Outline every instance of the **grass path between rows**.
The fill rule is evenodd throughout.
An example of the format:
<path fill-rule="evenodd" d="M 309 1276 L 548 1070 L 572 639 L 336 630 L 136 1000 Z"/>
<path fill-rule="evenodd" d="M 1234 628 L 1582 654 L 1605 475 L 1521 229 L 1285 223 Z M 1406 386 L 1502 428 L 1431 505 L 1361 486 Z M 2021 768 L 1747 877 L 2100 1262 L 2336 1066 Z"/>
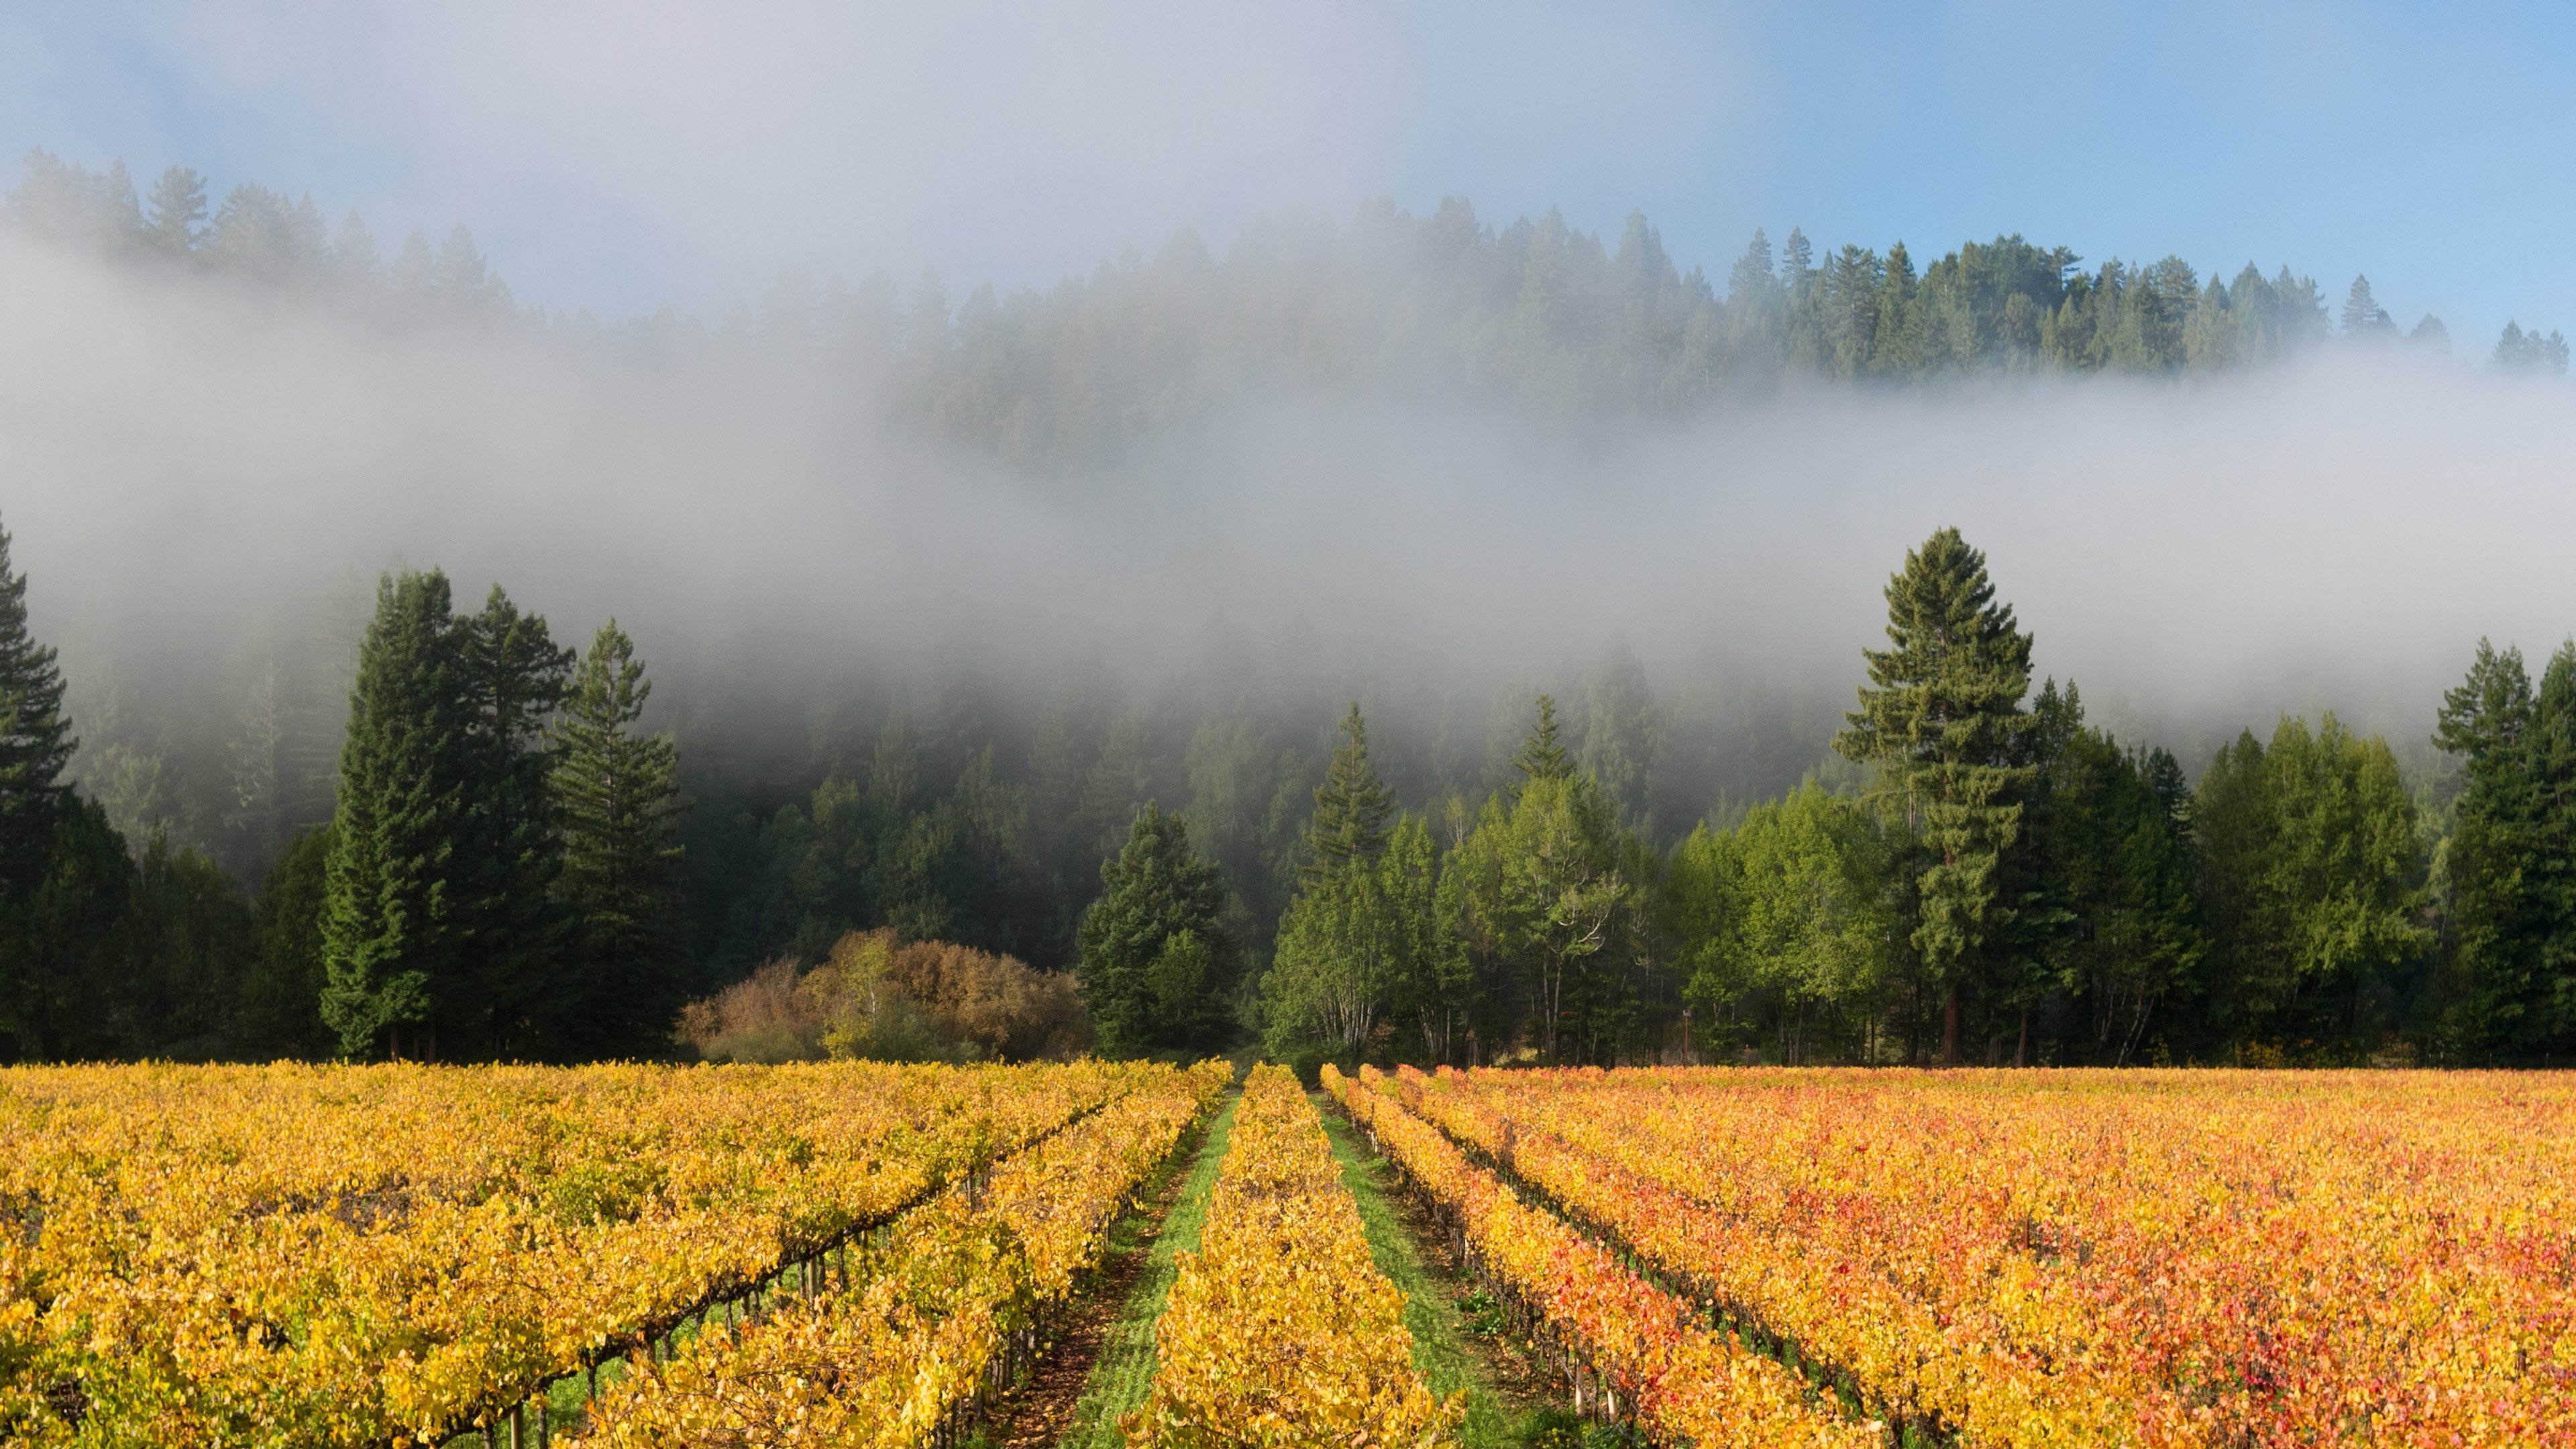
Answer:
<path fill-rule="evenodd" d="M 1198 1249 L 1209 1202 L 1240 1099 L 1239 1091 L 1230 1096 L 1214 1118 L 1172 1206 L 1163 1219 L 1138 1282 L 1108 1328 L 1087 1384 L 1057 1449 L 1124 1449 L 1117 1420 L 1145 1403 L 1158 1361 L 1154 1332 L 1177 1274 L 1176 1254 Z M 1113 1231 L 1131 1235 L 1128 1244 L 1112 1240 L 1111 1252 L 1130 1247 L 1142 1220 L 1132 1214 Z"/>
<path fill-rule="evenodd" d="M 1406 1295 L 1405 1323 L 1413 1338 L 1413 1364 L 1434 1393 L 1442 1397 L 1464 1390 L 1468 1409 L 1459 1436 L 1464 1449 L 1511 1449 L 1530 1442 L 1525 1410 L 1506 1401 L 1488 1372 L 1487 1359 L 1471 1342 L 1471 1329 L 1455 1297 L 1467 1287 L 1437 1269 L 1403 1218 L 1395 1202 L 1391 1165 L 1365 1148 L 1354 1129 L 1332 1109 L 1328 1098 L 1315 1094 L 1345 1185 L 1355 1198 L 1374 1264 Z"/>

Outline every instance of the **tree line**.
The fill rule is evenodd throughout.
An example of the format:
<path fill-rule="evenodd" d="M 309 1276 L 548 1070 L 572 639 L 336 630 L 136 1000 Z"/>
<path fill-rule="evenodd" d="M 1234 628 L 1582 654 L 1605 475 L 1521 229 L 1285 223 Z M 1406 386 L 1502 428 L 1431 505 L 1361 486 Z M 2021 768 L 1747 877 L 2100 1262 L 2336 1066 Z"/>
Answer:
<path fill-rule="evenodd" d="M 357 1057 L 540 1061 L 664 1054 L 691 982 L 678 869 L 676 745 L 635 728 L 651 689 L 630 640 L 612 619 L 581 653 L 554 645 L 545 619 L 520 612 L 497 586 L 477 612 L 456 612 L 442 572 L 386 576 L 359 651 L 329 824 L 294 836 L 252 895 L 205 853 L 156 832 L 133 842 L 65 778 L 76 744 L 57 657 L 28 631 L 25 588 L 0 531 L 0 1056 L 7 1059 Z"/>
<path fill-rule="evenodd" d="M 2031 636 L 1997 597 L 1982 554 L 1946 528 L 1912 551 L 1888 587 L 1888 648 L 1864 651 L 1868 679 L 1833 748 L 1866 771 L 1866 785 L 1838 793 L 1813 779 L 1720 829 L 1703 823 L 1667 852 L 1624 819 L 1597 772 L 1579 769 L 1561 741 L 1554 700 L 1539 696 L 1508 785 L 1403 811 L 1372 769 L 1364 717 L 1352 704 L 1305 828 L 1302 872 L 1266 968 L 1251 975 L 1218 917 L 1223 886 L 1176 813 L 1142 812 L 1082 925 L 1078 973 L 1105 1046 L 1127 1052 L 1205 1047 L 1250 1027 L 1277 1056 L 1606 1065 L 1652 1060 L 2099 1065 L 2562 1062 L 2576 1052 L 2576 643 L 2558 650 L 2535 686 L 2519 653 L 2485 645 L 2439 714 L 2438 743 L 2465 761 L 2465 785 L 2445 829 L 2430 832 L 2385 740 L 2285 716 L 2265 740 L 2245 730 L 2192 781 L 2168 751 L 2125 745 L 2087 720 L 2074 683 L 2031 686 Z M 1210 1005 L 1231 993 L 1243 1008 L 1230 1023 Z"/>
<path fill-rule="evenodd" d="M 1541 693 L 1492 755 L 1454 745 L 1449 767 L 1386 769 L 1355 701 L 1312 755 L 1248 722 L 1313 707 L 1282 700 L 1189 727 L 1179 760 L 1156 743 L 1177 710 L 1117 711 L 1097 657 L 1067 670 L 1011 759 L 961 689 L 898 703 L 857 758 L 764 814 L 714 776 L 686 789 L 676 739 L 642 730 L 650 683 L 614 620 L 577 654 L 499 589 L 466 612 L 438 571 L 387 575 L 357 645 L 327 824 L 295 834 L 253 889 L 164 827 L 130 839 L 67 773 L 78 746 L 56 657 L 28 629 L 26 587 L 0 533 L 0 1049 L 12 1059 L 328 1056 L 543 1060 L 821 1049 L 939 1054 L 1091 1041 L 1112 1054 L 1213 1050 L 1254 1039 L 1279 1056 L 1603 1064 L 1664 1059 L 2095 1064 L 2564 1061 L 2576 1039 L 2576 643 L 2539 666 L 2484 641 L 2436 714 L 2434 742 L 2460 765 L 2455 795 L 2418 797 L 2389 746 L 2325 716 L 2238 734 L 2199 770 L 2091 724 L 2075 684 L 2032 680 L 2032 642 L 1973 547 L 1948 529 L 1911 551 L 1887 587 L 1888 635 L 1831 745 L 1842 766 L 1680 832 L 1647 784 L 1669 725 L 1629 669 L 1606 668 L 1568 713 Z"/>
<path fill-rule="evenodd" d="M 1132 251 L 1043 291 L 978 287 L 956 302 L 933 269 L 904 289 L 880 273 L 852 283 L 788 269 L 756 306 L 739 305 L 712 326 L 664 313 L 617 323 L 520 307 L 459 224 L 438 245 L 414 231 L 388 257 L 354 211 L 333 226 L 311 199 L 244 183 L 213 202 L 204 176 L 172 166 L 142 196 L 121 162 L 95 173 L 36 150 L 4 210 L 21 231 L 132 265 L 242 285 L 272 304 L 298 299 L 383 322 L 500 328 L 640 365 L 812 372 L 893 426 L 1041 470 L 1097 469 L 1170 427 L 1249 397 L 1358 395 L 1591 417 L 1673 417 L 1802 382 L 1909 384 L 1988 374 L 2196 374 L 2269 363 L 2331 343 L 2450 356 L 2448 330 L 2430 313 L 2401 326 L 2357 275 L 2337 306 L 2317 282 L 2286 267 L 2203 274 L 2181 258 L 2097 261 L 2011 233 L 1918 259 L 1908 244 L 1820 246 L 1794 227 L 1778 247 L 1760 230 L 1720 278 L 1676 262 L 1647 218 L 1632 214 L 1614 241 L 1578 229 L 1556 212 L 1494 226 L 1456 197 L 1417 217 L 1382 199 L 1360 205 L 1346 224 L 1298 216 L 1256 222 L 1220 256 L 1190 230 L 1147 257 Z M 2484 358 L 2500 371 L 2565 373 L 2567 341 L 2511 321 Z"/>

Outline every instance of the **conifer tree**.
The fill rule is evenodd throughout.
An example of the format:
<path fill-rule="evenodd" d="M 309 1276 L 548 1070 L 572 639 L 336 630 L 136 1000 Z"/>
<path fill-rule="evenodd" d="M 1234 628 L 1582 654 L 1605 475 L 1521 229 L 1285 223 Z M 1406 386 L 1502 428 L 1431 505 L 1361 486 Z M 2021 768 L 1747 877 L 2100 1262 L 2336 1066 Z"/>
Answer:
<path fill-rule="evenodd" d="M 685 999 L 687 954 L 680 914 L 677 867 L 682 852 L 676 838 L 677 747 L 669 735 L 642 736 L 633 731 L 652 689 L 630 639 L 613 619 L 599 631 L 574 678 L 561 718 L 552 729 L 560 750 L 552 785 L 565 830 L 564 861 L 557 892 L 580 920 L 583 987 L 593 1019 L 590 1037 L 612 1048 L 640 1048 L 670 1021 Z"/>
<path fill-rule="evenodd" d="M 503 1058 L 536 1056 L 557 1049 L 553 1041 L 586 1005 L 564 967 L 571 950 L 572 919 L 553 890 L 563 862 L 564 839 L 551 784 L 558 752 L 544 726 L 562 702 L 576 654 L 554 645 L 544 617 L 522 614 L 497 585 L 478 614 L 457 619 L 452 632 L 468 724 L 463 743 L 464 832 L 449 886 L 472 973 L 440 1002 L 442 1024 L 450 1027 L 456 1051 Z"/>
<path fill-rule="evenodd" d="M 521 615 L 497 587 L 476 616 L 454 616 L 447 577 L 435 571 L 381 580 L 376 613 L 362 644 L 342 757 L 326 892 L 323 1015 L 349 1055 L 386 1047 L 431 1055 L 516 1057 L 543 1053 L 579 1006 L 563 970 L 570 920 L 552 893 L 563 850 L 551 789 L 553 758 L 542 728 L 561 700 L 573 656 L 553 646 L 543 617 Z"/>
<path fill-rule="evenodd" d="M 2022 805 L 2017 797 L 2034 772 L 2014 760 L 2029 717 L 2020 706 L 2029 689 L 2031 637 L 2018 629 L 2010 606 L 1996 603 L 1983 556 L 1953 528 L 1942 528 L 1914 551 L 1887 586 L 1889 650 L 1864 650 L 1870 681 L 1833 744 L 1844 757 L 1876 766 L 1881 804 L 1908 823 L 1928 858 L 1919 879 L 1920 913 L 1912 938 L 1928 972 L 1945 988 L 1943 1062 L 1957 1064 L 1960 1007 L 1967 979 L 1990 932 L 2009 922 L 2010 910 L 1998 901 L 1997 865 L 2018 834 Z"/>
<path fill-rule="evenodd" d="M 1513 758 L 1512 765 L 1526 781 L 1571 778 L 1572 770 L 1569 754 L 1560 742 L 1560 729 L 1556 716 L 1556 705 L 1551 695 L 1541 694 L 1536 699 L 1536 720 L 1532 731 Z"/>
<path fill-rule="evenodd" d="M 149 202 L 149 217 L 142 234 L 146 245 L 169 257 L 186 257 L 199 243 L 208 212 L 204 177 L 190 168 L 175 165 L 168 168 L 153 187 Z"/>
<path fill-rule="evenodd" d="M 2347 337 L 2376 336 L 2395 336 L 2396 325 L 2388 312 L 2377 304 L 2366 275 L 2357 275 L 2350 288 L 2340 314 L 2341 329 Z"/>
<path fill-rule="evenodd" d="M 1605 651 L 1587 692 L 1581 764 L 1594 781 L 1602 799 L 1624 824 L 1651 834 L 1653 792 L 1663 725 L 1642 663 L 1623 641 Z"/>
<path fill-rule="evenodd" d="M 25 577 L 12 567 L 9 534 L 0 530 L 0 1060 L 57 1058 L 80 1053 L 84 1041 L 95 1040 L 101 1008 L 115 1005 L 97 998 L 120 966 L 121 934 L 136 876 L 124 842 L 99 806 L 76 797 L 62 775 L 77 744 L 62 708 L 64 685 L 54 648 L 37 644 L 28 629 Z"/>
<path fill-rule="evenodd" d="M 58 818 L 71 793 L 62 776 L 77 745 L 62 707 L 64 687 L 55 649 L 37 644 L 28 629 L 25 577 L 12 568 L 9 533 L 0 528 L 0 901 L 12 892 L 29 888 L 41 870 Z"/>
<path fill-rule="evenodd" d="M 1219 871 L 1192 854 L 1184 817 L 1149 804 L 1136 815 L 1124 848 L 1102 866 L 1103 895 L 1085 912 L 1078 933 L 1077 985 L 1095 1025 L 1103 1055 L 1133 1057 L 1159 1049 L 1217 1044 L 1237 972 L 1238 950 L 1219 923 L 1227 892 Z"/>
<path fill-rule="evenodd" d="M 2443 852 L 2448 948 L 2440 989 L 2440 1025 L 2450 1051 L 2469 1060 L 2518 1059 L 2576 1049 L 2576 643 L 2552 656 L 2535 691 L 2518 649 L 2496 650 L 2482 639 L 2467 678 L 2445 696 L 2435 742 L 2463 760 L 2463 789 Z"/>
<path fill-rule="evenodd" d="M 457 970 L 459 922 L 449 882 L 468 809 L 461 748 L 470 727 L 454 642 L 449 583 L 443 572 L 407 573 L 380 581 L 376 614 L 361 646 L 341 763 L 325 892 L 322 1014 L 346 1055 L 369 1055 L 381 1044 L 403 1055 L 406 1029 L 428 1024 L 436 989 L 450 986 Z M 414 1031 L 414 1053 L 435 1054 L 435 1034 Z"/>
<path fill-rule="evenodd" d="M 1384 846 L 1394 805 L 1392 795 L 1376 776 L 1368 754 L 1364 719 L 1355 701 L 1340 726 L 1341 739 L 1330 760 L 1324 781 L 1313 791 L 1314 811 L 1307 833 L 1308 858 L 1300 877 L 1308 887 L 1341 868 L 1372 862 Z"/>

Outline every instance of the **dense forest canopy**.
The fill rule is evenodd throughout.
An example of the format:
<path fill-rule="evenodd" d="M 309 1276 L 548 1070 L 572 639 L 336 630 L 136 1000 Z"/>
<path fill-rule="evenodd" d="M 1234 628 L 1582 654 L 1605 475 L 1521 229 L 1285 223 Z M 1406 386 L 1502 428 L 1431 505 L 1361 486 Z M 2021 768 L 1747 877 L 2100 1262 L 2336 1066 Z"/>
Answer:
<path fill-rule="evenodd" d="M 2566 343 L 2519 327 L 2458 357 L 2436 318 L 2401 325 L 2356 277 L 2340 301 L 2292 270 L 2090 261 L 2009 235 L 1938 256 L 1758 235 L 1719 281 L 1670 257 L 1642 216 L 1609 242 L 1549 217 L 1489 225 L 1464 204 L 1263 222 L 1218 254 L 1191 233 L 1038 293 L 784 275 L 756 307 L 613 322 L 521 305 L 463 228 L 390 245 L 303 197 L 171 171 L 149 185 L 36 154 L 0 223 L 0 435 L 10 447 L 22 675 L 70 745 L 20 857 L 27 892 L 75 867 L 107 885 L 50 898 L 107 994 L 11 998 L 17 1054 L 435 1051 L 444 1057 L 670 1050 L 677 1006 L 832 954 L 868 930 L 1080 976 L 1104 1046 L 1175 1050 L 1263 1033 L 1281 1050 L 1616 1060 L 1713 1043 L 1785 1056 L 2215 1059 L 2253 1049 L 2348 1061 L 2384 1048 L 2490 1060 L 2564 1050 L 2542 986 L 2560 980 L 2555 915 L 2515 894 L 2555 849 L 2535 737 L 2564 671 L 2481 654 L 2481 705 L 2431 710 L 2482 632 L 2546 653 L 2569 616 L 2546 586 L 2491 623 L 2492 504 L 2547 532 Z M 1984 795 L 1889 810 L 1907 768 L 1846 721 L 1890 558 L 1962 508 L 2036 635 L 1992 686 Z M 460 850 L 516 864 L 442 889 L 471 915 L 418 941 L 355 906 L 429 885 L 406 865 Z M 598 796 L 602 751 L 631 750 L 668 788 L 637 827 Z M 1541 886 L 1584 904 L 1571 935 L 1528 916 Z M 426 734 L 387 733 L 379 698 L 428 709 Z M 415 777 L 443 782 L 426 816 L 384 792 Z M 2320 916 L 2302 884 L 2330 877 L 2355 913 Z"/>
<path fill-rule="evenodd" d="M 2275 362 L 2333 339 L 2415 345 L 2449 357 L 2448 329 L 2432 314 L 2401 326 L 2357 276 L 2339 302 L 2287 266 L 2202 275 L 2183 258 L 2096 261 L 2007 234 L 1917 262 L 1907 245 L 1818 244 L 1793 227 L 1777 247 L 1759 230 L 1718 281 L 1697 265 L 1682 271 L 1647 217 L 1632 213 L 1614 243 L 1571 226 L 1557 212 L 1495 226 L 1454 196 L 1421 218 L 1375 199 L 1342 222 L 1301 215 L 1261 221 L 1219 256 L 1192 230 L 1173 236 L 1150 259 L 1133 250 L 1042 292 L 977 286 L 955 301 L 933 268 L 903 289 L 881 273 L 853 282 L 788 270 L 756 307 L 739 306 L 712 329 L 668 314 L 616 324 L 519 307 L 460 224 L 437 244 L 415 231 L 389 254 L 354 211 L 334 225 L 311 199 L 244 183 L 211 205 L 205 178 L 174 166 L 142 197 L 120 163 L 94 173 L 37 151 L 6 205 L 14 223 L 37 236 L 137 263 L 175 264 L 378 319 L 480 318 L 660 362 L 715 356 L 843 374 L 900 424 L 1031 467 L 1096 467 L 1162 430 L 1250 393 L 1287 390 L 1436 402 L 1500 403 L 1577 417 L 1679 417 L 1722 400 L 1762 396 L 1797 380 L 1920 382 L 1985 374 L 2198 372 Z M 2509 324 L 2490 354 L 2498 367 L 2566 371 L 2566 340 Z"/>

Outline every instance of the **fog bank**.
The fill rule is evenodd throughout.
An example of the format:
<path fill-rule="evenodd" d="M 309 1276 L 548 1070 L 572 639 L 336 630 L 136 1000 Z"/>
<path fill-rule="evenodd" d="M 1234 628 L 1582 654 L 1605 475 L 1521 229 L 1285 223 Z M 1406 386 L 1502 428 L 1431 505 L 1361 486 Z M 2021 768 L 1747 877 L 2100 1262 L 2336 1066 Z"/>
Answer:
<path fill-rule="evenodd" d="M 2173 381 L 2003 381 L 1915 391 L 1796 390 L 1677 423 L 1576 424 L 1481 411 L 1269 394 L 1159 436 L 1099 477 L 1038 477 L 894 435 L 848 380 L 755 365 L 655 367 L 527 329 L 388 331 L 72 258 L 0 239 L 0 505 L 41 633 L 76 680 L 113 680 L 132 710 L 230 715 L 260 664 L 399 564 L 444 566 L 468 599 L 497 579 L 576 643 L 613 612 L 639 637 L 678 719 L 747 679 L 768 702 L 802 700 L 855 670 L 957 664 L 1034 693 L 1071 654 L 1097 644 L 1142 688 L 1213 639 L 1303 630 L 1355 691 L 1495 690 L 1550 682 L 1615 638 L 1633 645 L 1667 710 L 1740 709 L 1751 692 L 1844 698 L 1884 618 L 1878 591 L 1909 545 L 1950 522 L 1983 549 L 2051 674 L 2080 680 L 2097 719 L 2198 760 L 2235 728 L 2328 708 L 2412 751 L 2481 634 L 2543 653 L 2576 627 L 2568 458 L 2576 400 L 2565 386 L 2345 350 L 2266 370 Z"/>

